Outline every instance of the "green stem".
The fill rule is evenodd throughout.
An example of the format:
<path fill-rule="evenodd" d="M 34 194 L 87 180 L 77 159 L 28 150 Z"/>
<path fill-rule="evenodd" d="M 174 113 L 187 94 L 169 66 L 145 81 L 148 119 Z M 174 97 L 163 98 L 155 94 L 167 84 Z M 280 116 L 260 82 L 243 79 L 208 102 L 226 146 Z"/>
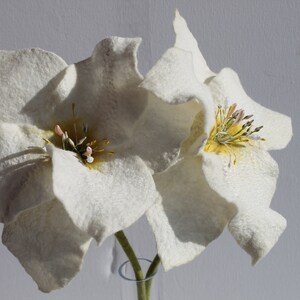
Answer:
<path fill-rule="evenodd" d="M 150 300 L 150 295 L 152 283 L 153 278 L 151 278 L 157 271 L 158 268 L 161 262 L 160 258 L 157 254 L 150 265 L 146 275 L 146 295 L 147 299 Z M 150 279 L 147 280 L 147 278 L 148 278 Z"/>
<path fill-rule="evenodd" d="M 138 300 L 147 300 L 146 287 L 144 280 L 143 272 L 140 265 L 138 260 L 128 240 L 123 231 L 118 231 L 115 235 L 118 241 L 122 247 L 128 258 L 132 266 L 137 282 L 137 286 Z"/>

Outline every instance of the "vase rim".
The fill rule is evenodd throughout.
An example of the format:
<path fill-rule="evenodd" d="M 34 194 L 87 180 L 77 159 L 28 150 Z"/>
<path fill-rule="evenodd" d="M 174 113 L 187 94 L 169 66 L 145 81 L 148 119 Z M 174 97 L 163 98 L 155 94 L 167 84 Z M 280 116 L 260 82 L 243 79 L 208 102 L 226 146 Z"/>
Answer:
<path fill-rule="evenodd" d="M 133 278 L 128 278 L 130 277 L 125 276 L 123 271 L 124 269 L 130 262 L 129 260 L 128 260 L 121 264 L 118 270 L 119 275 L 124 279 L 128 281 L 135 282 L 145 282 L 151 279 L 156 275 L 158 270 L 155 271 L 152 275 L 148 277 L 143 279 L 144 280 L 137 280 Z M 152 262 L 152 260 L 145 258 L 136 258 L 140 261 L 145 261 L 149 263 L 150 265 Z"/>

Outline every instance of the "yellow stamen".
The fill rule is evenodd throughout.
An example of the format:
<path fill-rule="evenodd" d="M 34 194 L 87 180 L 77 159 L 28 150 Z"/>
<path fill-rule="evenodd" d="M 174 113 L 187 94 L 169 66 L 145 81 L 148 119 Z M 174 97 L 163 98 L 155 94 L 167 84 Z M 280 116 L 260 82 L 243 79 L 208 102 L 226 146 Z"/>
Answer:
<path fill-rule="evenodd" d="M 52 142 L 46 138 L 42 138 L 43 140 L 49 144 L 52 144 Z"/>
<path fill-rule="evenodd" d="M 234 157 L 233 164 L 235 165 L 237 161 L 237 153 L 246 146 L 245 144 L 250 142 L 250 140 L 257 140 L 257 138 L 254 139 L 253 134 L 259 131 L 264 126 L 257 127 L 252 129 L 253 118 L 251 121 L 252 115 L 248 115 L 243 118 L 245 114 L 242 109 L 236 110 L 236 104 L 231 104 L 228 109 L 226 109 L 219 105 L 218 106 L 215 116 L 215 125 L 210 132 L 209 137 L 203 150 L 206 152 L 214 152 L 218 154 L 225 154 L 229 155 L 229 162 L 228 166 L 231 166 L 232 156 Z M 262 141 L 266 141 L 263 137 L 258 139 Z"/>

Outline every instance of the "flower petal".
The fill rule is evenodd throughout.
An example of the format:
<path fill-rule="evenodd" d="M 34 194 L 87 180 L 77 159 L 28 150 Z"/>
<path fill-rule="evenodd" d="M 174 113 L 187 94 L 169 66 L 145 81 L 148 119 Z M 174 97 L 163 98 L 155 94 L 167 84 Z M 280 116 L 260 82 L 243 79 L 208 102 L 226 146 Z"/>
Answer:
<path fill-rule="evenodd" d="M 158 97 L 164 101 L 172 104 L 183 103 L 195 98 L 207 105 L 211 102 L 211 97 L 209 91 L 205 85 L 199 82 L 195 76 L 192 57 L 192 53 L 174 47 L 167 50 L 158 61 L 155 65 L 146 75 L 144 80 L 140 86 L 155 94 Z"/>
<path fill-rule="evenodd" d="M 144 212 L 157 200 L 157 194 L 151 174 L 141 159 L 137 157 L 121 158 L 114 157 L 111 161 L 103 162 L 98 166 L 99 170 L 90 170 L 71 152 L 58 149 L 48 144 L 47 149 L 52 158 L 53 172 L 53 182 L 54 194 L 63 204 L 73 222 L 82 230 L 92 236 L 100 243 L 105 237 L 129 226 L 145 213 Z"/>
<path fill-rule="evenodd" d="M 48 137 L 49 133 L 43 131 L 32 125 L 21 125 L 5 123 L 0 123 L 0 213 L 0 222 L 7 221 L 11 221 L 21 210 L 29 208 L 38 204 L 42 201 L 46 200 L 51 192 L 47 187 L 52 184 L 48 182 L 49 176 L 44 177 L 44 172 L 52 173 L 47 171 L 52 166 L 45 164 L 45 153 L 42 149 L 45 143 L 42 139 Z M 45 180 L 40 180 L 40 178 L 45 178 Z M 39 193 L 37 195 L 33 191 Z M 49 197 L 53 198 L 53 194 Z"/>
<path fill-rule="evenodd" d="M 228 226 L 231 233 L 239 244 L 247 253 L 251 255 L 253 265 L 268 253 L 276 243 L 286 227 L 286 222 L 285 218 L 273 210 L 272 209 L 256 208 L 252 207 L 246 210 L 241 211 L 233 218 Z"/>
<path fill-rule="evenodd" d="M 28 273 L 35 281 L 38 285 L 41 291 L 46 292 L 63 287 L 79 272 L 82 264 L 83 258 L 88 248 L 91 238 L 86 234 L 81 231 L 74 225 L 66 212 L 60 202 L 56 200 L 52 200 L 20 214 L 16 220 L 12 223 L 5 225 L 2 238 L 3 242 L 8 248 L 18 259 Z"/>
<path fill-rule="evenodd" d="M 209 184 L 214 190 L 228 200 L 235 203 L 240 207 L 250 205 L 255 206 L 268 207 L 274 194 L 278 175 L 278 166 L 274 159 L 270 155 L 270 154 L 257 146 L 248 145 L 235 152 L 237 161 L 234 166 L 233 162 L 229 168 L 230 155 L 225 153 L 220 154 L 216 154 L 212 152 L 206 152 L 202 151 L 202 155 L 204 160 L 203 166 L 203 170 Z"/>
<path fill-rule="evenodd" d="M 257 146 L 250 146 L 242 148 L 236 153 L 237 157 L 237 161 L 235 165 L 228 166 L 230 155 L 202 152 L 203 160 L 203 171 L 211 188 L 227 200 L 236 205 L 238 213 L 231 222 L 230 229 L 232 233 L 239 243 L 252 257 L 254 262 L 269 251 L 277 241 L 279 236 L 285 227 L 285 222 L 283 218 L 269 208 L 271 200 L 275 191 L 278 174 L 278 168 L 277 164 L 267 152 Z"/>
<path fill-rule="evenodd" d="M 208 67 L 205 60 L 198 47 L 198 43 L 190 31 L 184 18 L 179 14 L 178 10 L 176 10 L 175 17 L 173 24 L 174 30 L 176 34 L 176 41 L 174 46 L 181 49 L 188 51 L 192 53 L 194 70 L 197 79 L 202 83 L 208 78 L 215 75 Z"/>
<path fill-rule="evenodd" d="M 194 100 L 184 103 L 175 105 L 171 105 L 160 100 L 153 95 L 149 94 L 147 107 L 136 125 L 131 145 L 125 152 L 129 154 L 133 154 L 138 153 L 140 156 L 154 172 L 160 172 L 166 169 L 175 162 L 178 158 L 182 141 L 190 134 L 190 125 L 201 106 Z"/>
<path fill-rule="evenodd" d="M 137 87 L 142 80 L 142 77 L 137 68 L 137 49 L 142 39 L 136 38 L 128 38 L 112 37 L 99 42 L 96 46 L 91 57 L 85 60 L 70 66 L 64 70 L 61 80 L 57 85 L 54 92 L 56 96 L 59 100 L 55 109 L 52 113 L 52 127 L 56 124 L 60 124 L 67 120 L 72 120 L 72 104 L 75 104 L 75 109 L 76 117 L 83 123 L 87 124 L 90 132 L 92 132 L 94 139 L 109 138 L 112 146 L 119 145 L 126 142 L 131 137 L 135 121 L 139 118 L 147 102 L 145 92 Z M 33 102 L 28 105 L 27 110 L 31 107 L 35 107 L 37 103 Z"/>
<path fill-rule="evenodd" d="M 235 213 L 235 207 L 227 202 L 209 187 L 203 174 L 201 167 L 202 162 L 200 157 L 190 157 L 184 159 L 164 172 L 154 176 L 157 188 L 162 198 L 162 202 L 155 205 L 147 211 L 147 217 L 156 237 L 158 252 L 166 271 L 176 266 L 189 262 L 202 252 L 208 244 L 220 235 L 224 227 L 230 219 Z"/>
<path fill-rule="evenodd" d="M 41 122 L 47 111 L 47 106 L 45 106 L 45 95 L 49 96 L 53 89 L 53 85 L 49 84 L 50 80 L 66 67 L 66 63 L 61 58 L 54 54 L 40 49 L 25 49 L 16 51 L 0 51 L 0 82 L 1 80 L 0 91 L 1 98 L 0 107 L 0 121 L 10 123 L 32 123 L 33 116 Z M 31 116 L 24 113 L 23 109 L 33 98 L 36 105 L 30 112 Z"/>
<path fill-rule="evenodd" d="M 197 113 L 202 112 L 203 118 L 203 131 L 200 138 L 204 139 L 208 134 L 215 121 L 214 112 L 213 101 L 207 86 L 199 82 L 194 75 L 192 57 L 191 53 L 175 48 L 169 48 L 152 69 L 148 73 L 140 86 L 154 94 L 165 102 L 172 104 L 186 103 L 191 100 L 197 100 L 199 104 L 198 107 L 194 104 L 190 110 L 190 115 L 182 114 L 178 110 L 178 117 L 180 121 L 173 121 L 172 132 L 183 132 L 175 137 L 181 140 L 173 141 L 173 145 L 179 145 L 184 139 L 188 137 L 187 128 L 189 131 L 193 120 Z M 170 107 L 169 109 L 171 113 L 176 113 L 175 109 Z M 156 116 L 155 114 L 149 115 L 155 120 Z M 186 124 L 184 130 L 181 129 L 184 122 Z M 165 131 L 167 127 L 162 127 Z M 177 126 L 179 126 L 179 130 L 177 130 Z"/>
<path fill-rule="evenodd" d="M 185 156 L 190 154 L 194 155 L 198 155 L 201 148 L 206 140 L 205 125 L 205 112 L 202 108 L 196 115 L 192 123 L 189 134 L 186 139 L 184 139 L 181 145 L 181 156 Z"/>
<path fill-rule="evenodd" d="M 219 74 L 210 81 L 209 86 L 215 101 L 220 103 L 226 99 L 232 103 L 237 103 L 238 107 L 245 110 L 246 114 L 253 114 L 255 121 L 254 126 L 264 126 L 259 134 L 267 140 L 264 142 L 266 149 L 271 150 L 284 148 L 289 142 L 292 136 L 292 132 L 291 119 L 284 115 L 266 108 L 255 102 L 247 95 L 242 86 L 238 76 L 233 70 L 227 68 L 222 70 Z"/>

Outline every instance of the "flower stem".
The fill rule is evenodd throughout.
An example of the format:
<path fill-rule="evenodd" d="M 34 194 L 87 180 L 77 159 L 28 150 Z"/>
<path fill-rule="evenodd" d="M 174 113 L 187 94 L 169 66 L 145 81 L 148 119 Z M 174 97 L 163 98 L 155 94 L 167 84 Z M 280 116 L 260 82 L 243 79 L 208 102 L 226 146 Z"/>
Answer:
<path fill-rule="evenodd" d="M 143 271 L 142 270 L 138 260 L 128 240 L 123 231 L 118 231 L 115 235 L 118 241 L 122 247 L 128 258 L 132 266 L 137 282 L 137 288 L 138 300 L 147 300 L 148 298 L 146 292 L 146 285 L 144 281 Z"/>
<path fill-rule="evenodd" d="M 149 278 L 152 277 L 155 274 L 161 262 L 159 255 L 157 254 L 153 260 L 146 274 L 146 286 L 145 285 L 146 291 L 146 295 L 148 300 L 150 300 L 150 295 L 152 282 L 153 278 Z M 149 279 L 147 280 L 148 277 Z"/>

